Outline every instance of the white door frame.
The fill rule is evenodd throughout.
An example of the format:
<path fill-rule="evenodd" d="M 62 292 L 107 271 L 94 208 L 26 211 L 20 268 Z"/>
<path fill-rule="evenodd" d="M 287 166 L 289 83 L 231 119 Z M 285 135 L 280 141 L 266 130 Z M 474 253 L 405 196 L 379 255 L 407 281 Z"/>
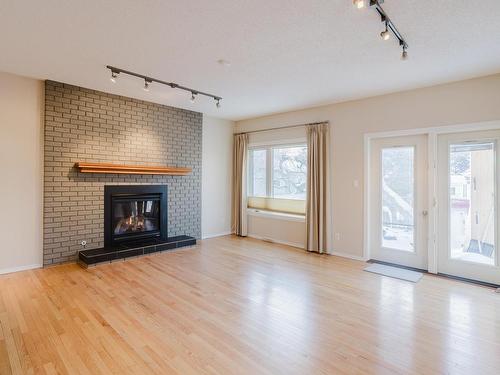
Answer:
<path fill-rule="evenodd" d="M 492 121 L 433 127 L 404 130 L 369 133 L 364 133 L 364 231 L 363 260 L 369 260 L 371 255 L 370 237 L 371 193 L 371 183 L 370 179 L 371 169 L 371 141 L 375 139 L 393 137 L 417 135 L 427 134 L 428 136 L 428 238 L 428 272 L 433 273 L 438 273 L 437 231 L 437 156 L 437 136 L 441 134 L 478 131 L 487 130 L 496 130 L 500 129 L 500 120 Z"/>

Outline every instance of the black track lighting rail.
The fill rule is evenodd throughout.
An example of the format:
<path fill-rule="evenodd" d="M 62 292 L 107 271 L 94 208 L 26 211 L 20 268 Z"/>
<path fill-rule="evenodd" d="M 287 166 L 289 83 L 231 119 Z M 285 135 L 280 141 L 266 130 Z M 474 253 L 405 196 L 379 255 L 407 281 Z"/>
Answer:
<path fill-rule="evenodd" d="M 383 8 L 382 9 L 381 3 L 383 3 L 383 0 L 370 0 L 370 6 L 373 6 L 381 18 L 381 22 L 385 23 L 387 27 L 393 34 L 398 40 L 401 47 L 406 50 L 408 48 L 408 44 L 404 38 L 395 25 L 389 17 Z"/>
<path fill-rule="evenodd" d="M 183 90 L 192 94 L 192 96 L 201 95 L 212 98 L 216 101 L 216 102 L 219 107 L 219 103 L 222 99 L 222 97 L 208 93 L 183 86 L 173 82 L 168 82 L 158 79 L 133 72 L 123 69 L 108 65 L 105 67 L 110 70 L 113 77 L 115 77 L 120 74 L 124 74 L 132 76 L 143 79 L 146 84 L 154 82 L 168 86 L 174 89 L 178 89 Z"/>

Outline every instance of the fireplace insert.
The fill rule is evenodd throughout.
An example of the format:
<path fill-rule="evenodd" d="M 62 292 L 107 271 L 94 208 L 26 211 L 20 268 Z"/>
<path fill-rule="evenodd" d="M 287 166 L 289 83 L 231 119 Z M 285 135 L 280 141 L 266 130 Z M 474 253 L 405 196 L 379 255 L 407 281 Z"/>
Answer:
<path fill-rule="evenodd" d="M 139 241 L 155 240 L 166 240 L 168 235 L 167 226 L 167 186 L 163 185 L 147 185 L 113 186 L 105 186 L 104 209 L 104 238 L 105 246 L 116 246 L 122 244 Z"/>

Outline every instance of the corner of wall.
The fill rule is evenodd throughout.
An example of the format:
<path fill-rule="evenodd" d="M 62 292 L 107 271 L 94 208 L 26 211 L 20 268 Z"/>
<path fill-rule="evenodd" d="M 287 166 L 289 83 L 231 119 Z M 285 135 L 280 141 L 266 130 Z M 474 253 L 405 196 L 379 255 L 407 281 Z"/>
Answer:
<path fill-rule="evenodd" d="M 233 121 L 221 119 L 204 115 L 203 120 L 202 195 L 202 238 L 209 238 L 224 235 L 231 234 L 231 202 L 232 180 L 232 158 L 233 136 L 235 123 Z"/>

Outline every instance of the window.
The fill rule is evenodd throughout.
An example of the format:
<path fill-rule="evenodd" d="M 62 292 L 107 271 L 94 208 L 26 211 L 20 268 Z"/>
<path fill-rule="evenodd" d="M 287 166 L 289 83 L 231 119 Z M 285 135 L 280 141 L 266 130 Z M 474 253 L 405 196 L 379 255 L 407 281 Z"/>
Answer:
<path fill-rule="evenodd" d="M 496 198 L 495 183 L 496 179 L 495 172 L 496 144 L 492 142 L 482 142 L 478 143 L 466 142 L 467 143 L 450 144 L 449 149 L 449 183 L 450 187 L 449 204 L 449 233 L 450 259 L 491 265 L 495 265 L 496 251 L 495 225 L 496 218 L 495 207 Z M 462 187 L 461 194 L 453 194 L 453 185 Z"/>
<path fill-rule="evenodd" d="M 267 196 L 266 189 L 266 173 L 267 157 L 267 153 L 265 149 L 261 150 L 253 150 L 251 153 L 251 158 L 250 162 L 251 168 L 250 174 L 252 177 L 250 180 L 251 184 L 250 191 L 252 192 L 251 196 L 262 197 Z"/>
<path fill-rule="evenodd" d="M 306 200 L 307 157 L 307 147 L 303 145 L 301 146 L 276 148 L 272 148 L 273 160 L 272 187 L 272 196 L 277 198 Z"/>
<path fill-rule="evenodd" d="M 415 182 L 414 175 L 415 152 L 414 147 L 395 147 L 382 149 L 382 158 L 381 181 L 382 189 L 381 193 L 382 205 L 382 247 L 392 249 L 406 251 L 414 251 L 414 207 L 415 203 L 414 194 L 414 186 Z"/>
<path fill-rule="evenodd" d="M 305 208 L 307 173 L 307 146 L 304 144 L 295 144 L 293 145 L 283 145 L 251 148 L 249 155 L 249 184 L 248 188 L 249 202 L 248 207 L 291 213 L 300 214 L 305 214 Z"/>

